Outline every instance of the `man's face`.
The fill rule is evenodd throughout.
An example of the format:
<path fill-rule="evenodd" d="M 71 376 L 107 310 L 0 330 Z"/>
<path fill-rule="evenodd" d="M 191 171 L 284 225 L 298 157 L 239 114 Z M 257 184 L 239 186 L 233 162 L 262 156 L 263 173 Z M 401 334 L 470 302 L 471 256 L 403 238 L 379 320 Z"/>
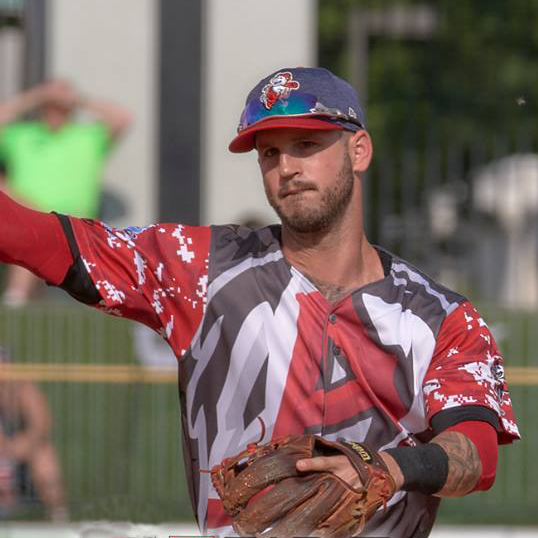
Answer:
<path fill-rule="evenodd" d="M 52 102 L 44 105 L 40 111 L 41 120 L 48 125 L 51 130 L 60 130 L 64 125 L 70 121 L 73 113 L 72 107 Z"/>
<path fill-rule="evenodd" d="M 347 138 L 341 130 L 321 131 L 298 129 L 276 129 L 263 131 L 256 136 L 256 147 L 266 193 L 269 202 L 280 218 L 285 226 L 296 232 L 303 233 L 314 233 L 327 229 L 343 215 L 351 200 L 355 182 L 352 166 L 345 142 Z"/>

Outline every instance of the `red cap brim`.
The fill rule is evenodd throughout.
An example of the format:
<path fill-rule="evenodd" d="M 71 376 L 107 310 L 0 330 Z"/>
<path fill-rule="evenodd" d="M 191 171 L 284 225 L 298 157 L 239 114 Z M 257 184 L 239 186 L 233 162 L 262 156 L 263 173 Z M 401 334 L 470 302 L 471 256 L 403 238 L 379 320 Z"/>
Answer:
<path fill-rule="evenodd" d="M 229 151 L 235 153 L 241 153 L 251 151 L 255 146 L 255 134 L 260 131 L 264 130 L 288 128 L 320 130 L 343 130 L 343 127 L 337 123 L 321 119 L 301 117 L 282 117 L 278 118 L 274 117 L 265 119 L 240 132 L 232 141 L 229 146 Z"/>

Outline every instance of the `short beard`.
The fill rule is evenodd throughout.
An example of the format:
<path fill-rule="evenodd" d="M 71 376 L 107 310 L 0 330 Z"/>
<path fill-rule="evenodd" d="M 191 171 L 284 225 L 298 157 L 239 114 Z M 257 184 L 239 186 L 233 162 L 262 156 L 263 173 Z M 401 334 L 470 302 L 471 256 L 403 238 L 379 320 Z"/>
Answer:
<path fill-rule="evenodd" d="M 344 161 L 340 170 L 337 175 L 337 181 L 323 193 L 318 207 L 301 207 L 301 203 L 287 214 L 284 213 L 281 207 L 272 195 L 266 190 L 268 201 L 280 218 L 283 224 L 291 230 L 298 233 L 314 233 L 329 229 L 332 225 L 340 219 L 351 201 L 355 179 L 349 155 L 344 154 Z M 308 186 L 307 181 L 304 185 Z"/>

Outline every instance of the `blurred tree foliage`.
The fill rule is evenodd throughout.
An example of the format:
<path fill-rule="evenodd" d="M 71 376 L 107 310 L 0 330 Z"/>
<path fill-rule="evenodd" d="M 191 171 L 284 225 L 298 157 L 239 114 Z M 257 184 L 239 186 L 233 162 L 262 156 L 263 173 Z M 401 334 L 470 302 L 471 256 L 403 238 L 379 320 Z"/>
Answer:
<path fill-rule="evenodd" d="M 489 139 L 501 132 L 509 136 L 528 131 L 536 132 L 538 107 L 538 1 L 534 0 L 400 0 L 319 0 L 319 64 L 332 70 L 345 78 L 349 78 L 348 28 L 351 10 L 385 9 L 396 5 L 429 4 L 438 12 L 438 27 L 432 39 L 425 41 L 392 38 L 388 36 L 371 37 L 369 47 L 367 123 L 379 147 L 379 142 L 395 144 L 417 143 L 417 136 L 434 126 L 443 138 L 464 143 L 480 138 Z M 411 130 L 415 136 L 406 136 Z"/>

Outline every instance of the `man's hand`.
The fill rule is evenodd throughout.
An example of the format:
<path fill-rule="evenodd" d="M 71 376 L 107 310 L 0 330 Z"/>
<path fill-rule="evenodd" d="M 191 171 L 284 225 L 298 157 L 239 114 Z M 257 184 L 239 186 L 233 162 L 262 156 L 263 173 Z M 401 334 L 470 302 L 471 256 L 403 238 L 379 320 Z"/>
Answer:
<path fill-rule="evenodd" d="M 458 432 L 443 432 L 434 438 L 432 442 L 442 447 L 448 457 L 448 474 L 444 487 L 434 495 L 441 497 L 457 497 L 462 496 L 472 491 L 481 476 L 482 466 L 477 449 L 468 437 Z M 298 460 L 296 464 L 297 470 L 303 473 L 315 471 L 331 472 L 355 488 L 360 488 L 362 484 L 354 468 L 347 457 L 341 456 L 316 457 Z M 392 456 L 385 452 L 380 452 L 379 456 L 383 459 L 395 483 L 396 491 L 402 489 L 404 482 L 404 477 L 398 464 Z"/>
<path fill-rule="evenodd" d="M 299 460 L 296 465 L 297 470 L 301 472 L 322 471 L 331 472 L 346 482 L 351 486 L 358 489 L 362 486 L 362 485 L 357 473 L 346 456 L 331 456 L 327 457 L 318 457 L 307 459 Z"/>
<path fill-rule="evenodd" d="M 264 445 L 252 444 L 236 456 L 227 458 L 211 469 L 211 479 L 215 489 L 222 500 L 225 511 L 233 520 L 234 529 L 241 535 L 258 535 L 269 529 L 268 534 L 281 538 L 312 535 L 342 537 L 359 535 L 366 523 L 380 507 L 385 507 L 395 491 L 394 482 L 384 462 L 377 453 L 361 443 L 331 441 L 309 434 L 274 439 Z"/>
<path fill-rule="evenodd" d="M 357 473 L 346 456 L 330 456 L 328 457 L 317 457 L 299 460 L 296 465 L 298 471 L 302 472 L 319 471 L 331 472 L 355 488 L 360 488 L 362 485 Z M 384 461 L 389 471 L 395 482 L 396 490 L 399 490 L 403 484 L 403 476 L 398 465 L 391 456 L 381 451 L 380 456 Z"/>

